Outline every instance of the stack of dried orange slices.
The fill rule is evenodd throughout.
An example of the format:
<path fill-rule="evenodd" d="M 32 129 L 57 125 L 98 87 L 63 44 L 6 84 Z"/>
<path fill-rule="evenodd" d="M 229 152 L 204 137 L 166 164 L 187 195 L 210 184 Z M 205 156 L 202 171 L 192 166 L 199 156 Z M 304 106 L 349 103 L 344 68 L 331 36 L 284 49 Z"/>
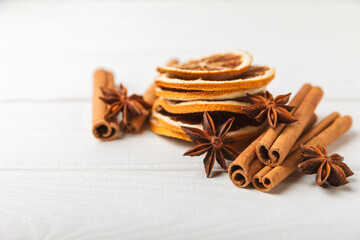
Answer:
<path fill-rule="evenodd" d="M 169 62 L 167 66 L 156 68 L 160 74 L 155 81 L 157 86 L 155 92 L 157 98 L 153 106 L 150 122 L 150 127 L 152 131 L 158 134 L 190 141 L 189 137 L 182 131 L 181 126 L 192 127 L 202 129 L 202 116 L 204 111 L 208 111 L 214 121 L 215 125 L 220 125 L 231 117 L 235 117 L 235 121 L 226 137 L 236 138 L 245 143 L 251 140 L 263 131 L 267 124 L 262 124 L 246 117 L 242 108 L 249 105 L 247 94 L 264 94 L 268 83 L 274 78 L 275 73 L 275 69 L 267 66 L 251 66 L 252 60 L 252 56 L 248 53 L 244 51 L 234 51 L 232 52 L 220 53 L 181 63 L 175 60 Z"/>

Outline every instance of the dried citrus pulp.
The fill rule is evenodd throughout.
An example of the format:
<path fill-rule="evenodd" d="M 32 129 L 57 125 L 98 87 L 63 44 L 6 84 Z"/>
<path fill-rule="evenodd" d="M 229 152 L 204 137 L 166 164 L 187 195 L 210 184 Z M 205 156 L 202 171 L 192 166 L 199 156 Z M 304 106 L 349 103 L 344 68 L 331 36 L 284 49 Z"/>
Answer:
<path fill-rule="evenodd" d="M 168 65 L 157 68 L 159 75 L 155 80 L 157 87 L 155 93 L 157 97 L 152 110 L 152 117 L 150 121 L 150 126 L 153 131 L 158 134 L 181 139 L 189 140 L 188 136 L 182 131 L 181 126 L 201 128 L 202 115 L 205 110 L 210 114 L 216 124 L 221 124 L 230 117 L 235 117 L 235 121 L 230 130 L 228 137 L 235 137 L 244 143 L 251 141 L 254 138 L 265 128 L 265 124 L 261 124 L 246 117 L 243 111 L 243 107 L 250 105 L 246 94 L 261 94 L 265 93 L 267 84 L 275 77 L 275 69 L 267 66 L 251 66 L 252 60 L 252 56 L 248 53 L 244 51 L 233 51 L 231 52 L 219 53 L 182 63 L 172 60 Z"/>
<path fill-rule="evenodd" d="M 170 66 L 158 67 L 157 70 L 161 73 L 166 73 L 171 74 L 178 77 L 189 78 L 205 78 L 213 79 L 211 78 L 225 79 L 232 76 L 237 75 L 243 72 L 250 67 L 252 60 L 252 56 L 248 53 L 244 51 L 232 51 L 234 52 L 220 53 L 216 54 L 197 59 L 190 60 L 186 62 L 182 63 L 177 63 Z"/>

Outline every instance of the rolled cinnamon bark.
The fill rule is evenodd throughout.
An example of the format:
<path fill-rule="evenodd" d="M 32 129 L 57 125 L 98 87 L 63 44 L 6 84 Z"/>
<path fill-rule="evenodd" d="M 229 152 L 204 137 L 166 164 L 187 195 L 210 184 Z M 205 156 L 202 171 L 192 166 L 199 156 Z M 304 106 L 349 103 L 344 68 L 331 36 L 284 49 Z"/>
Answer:
<path fill-rule="evenodd" d="M 268 174 L 273 168 L 273 167 L 268 166 L 264 166 L 261 170 L 254 175 L 252 181 L 253 186 L 258 190 L 264 192 L 270 191 L 272 189 L 267 189 L 262 181 L 263 181 L 264 176 Z"/>
<path fill-rule="evenodd" d="M 255 148 L 261 140 L 266 133 L 265 132 L 261 135 L 242 152 L 233 162 L 229 167 L 228 173 L 230 178 L 234 185 L 240 188 L 243 188 L 247 186 L 252 182 L 253 176 L 259 172 L 265 165 L 256 157 L 256 153 Z M 313 116 L 307 127 L 307 129 L 311 128 L 316 121 L 318 119 L 314 113 Z"/>
<path fill-rule="evenodd" d="M 269 128 L 265 134 L 264 136 L 256 147 L 256 151 L 257 155 L 261 162 L 265 163 L 266 162 L 270 160 L 269 153 L 270 148 L 276 139 L 282 131 L 285 128 L 286 124 L 279 124 L 273 129 L 274 128 Z M 308 94 L 312 87 L 310 84 L 304 84 L 302 87 L 289 103 L 289 105 L 294 106 L 296 107 L 291 111 L 291 114 L 294 114 L 296 110 L 302 102 L 307 94 Z"/>
<path fill-rule="evenodd" d="M 146 91 L 143 96 L 144 102 L 145 100 L 148 104 L 153 105 L 154 102 L 156 98 L 155 92 L 156 86 L 155 82 L 153 83 L 152 83 Z"/>
<path fill-rule="evenodd" d="M 258 158 L 254 158 L 250 163 L 247 172 L 240 168 L 238 169 L 234 169 L 235 171 L 231 173 L 230 178 L 233 183 L 236 187 L 243 188 L 247 187 L 252 181 L 253 176 L 257 173 L 262 169 L 264 168 L 264 164 L 260 162 Z"/>
<path fill-rule="evenodd" d="M 307 131 L 305 131 L 306 133 L 302 135 L 294 145 L 290 151 L 290 154 L 299 148 L 299 145 L 304 144 L 311 140 L 311 138 L 312 138 L 317 135 L 322 131 L 332 124 L 336 119 L 340 117 L 340 114 L 337 112 L 333 112 L 321 121 L 314 127 L 310 129 Z M 312 126 L 315 122 L 314 123 L 310 125 Z"/>
<path fill-rule="evenodd" d="M 141 128 L 145 122 L 148 118 L 149 114 L 145 114 L 140 116 L 134 117 L 135 118 L 129 120 L 126 125 L 122 122 L 120 122 L 120 126 L 121 130 L 125 132 L 134 133 L 139 132 Z"/>
<path fill-rule="evenodd" d="M 306 96 L 303 101 L 295 112 L 294 117 L 298 120 L 295 122 L 287 125 L 278 137 L 274 142 L 270 148 L 269 156 L 270 160 L 262 162 L 265 164 L 274 167 L 280 165 L 288 154 L 291 149 L 297 140 L 304 131 L 313 114 L 315 109 L 323 96 L 323 92 L 321 88 L 317 87 L 313 87 L 310 91 Z"/>
<path fill-rule="evenodd" d="M 310 141 L 301 143 L 302 144 L 312 145 L 314 146 L 319 145 L 326 146 L 333 142 L 339 137 L 349 130 L 352 124 L 352 118 L 349 116 L 338 117 L 337 113 L 334 113 L 322 121 L 306 134 L 300 140 L 304 141 L 310 139 Z M 297 170 L 297 166 L 302 160 L 300 149 L 298 148 L 299 142 L 294 147 L 298 149 L 289 155 L 282 164 L 273 168 L 267 166 L 254 175 L 252 182 L 255 188 L 263 192 L 267 192 L 271 190 L 275 187 L 281 182 Z M 311 138 L 310 136 L 315 134 L 315 137 Z M 326 124 L 331 124 L 327 127 Z"/>
<path fill-rule="evenodd" d="M 118 135 L 119 131 L 119 125 L 115 122 L 109 122 L 104 119 L 104 115 L 107 109 L 107 104 L 102 101 L 99 97 L 102 96 L 101 87 L 103 87 L 115 89 L 114 83 L 113 74 L 102 69 L 100 69 L 95 72 L 94 77 L 93 102 L 92 100 L 93 106 L 93 124 L 92 131 L 94 136 L 98 139 L 104 141 L 115 139 Z"/>
<path fill-rule="evenodd" d="M 234 185 L 238 187 L 246 187 L 250 183 L 252 179 L 252 175 L 259 171 L 263 166 L 263 164 L 255 158 L 256 156 L 255 148 L 262 138 L 264 134 L 264 132 L 246 148 L 230 165 L 228 171 L 229 176 Z"/>

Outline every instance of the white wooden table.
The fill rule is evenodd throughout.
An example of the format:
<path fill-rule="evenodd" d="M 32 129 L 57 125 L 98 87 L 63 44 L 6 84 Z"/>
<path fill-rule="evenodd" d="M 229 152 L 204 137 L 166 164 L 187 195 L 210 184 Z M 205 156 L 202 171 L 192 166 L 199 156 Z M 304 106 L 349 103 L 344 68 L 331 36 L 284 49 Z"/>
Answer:
<path fill-rule="evenodd" d="M 360 206 L 359 109 L 360 5 L 358 1 L 245 1 L 88 1 L 0 1 L 0 239 L 10 240 L 67 239 L 231 239 L 360 239 Z M 315 184 L 315 176 L 293 175 L 268 195 L 250 188 L 244 190 L 235 188 L 224 171 L 217 167 L 215 177 L 206 179 L 201 158 L 182 157 L 191 144 L 158 136 L 147 130 L 139 135 L 129 135 L 122 139 L 110 142 L 98 142 L 91 134 L 91 99 L 93 71 L 99 67 L 105 67 L 115 72 L 117 82 L 123 82 L 131 92 L 142 93 L 156 76 L 155 68 L 174 56 L 182 59 L 232 49 L 245 49 L 253 54 L 255 63 L 276 66 L 277 76 L 268 88 L 276 94 L 294 92 L 306 81 L 325 88 L 325 96 L 316 113 L 321 118 L 334 111 L 353 115 L 354 126 L 348 133 L 330 147 L 329 152 L 339 152 L 356 175 L 349 178 L 351 184 L 335 189 L 322 189 Z"/>

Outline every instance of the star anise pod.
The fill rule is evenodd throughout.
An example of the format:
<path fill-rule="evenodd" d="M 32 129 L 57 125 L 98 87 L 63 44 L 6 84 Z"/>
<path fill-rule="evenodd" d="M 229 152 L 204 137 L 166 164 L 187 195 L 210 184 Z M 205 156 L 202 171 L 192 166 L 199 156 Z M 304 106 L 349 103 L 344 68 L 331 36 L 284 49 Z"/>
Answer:
<path fill-rule="evenodd" d="M 279 95 L 274 99 L 272 94 L 266 91 L 265 96 L 259 95 L 248 95 L 248 98 L 252 105 L 248 106 L 243 109 L 245 113 L 248 117 L 252 118 L 259 122 L 263 122 L 267 118 L 269 124 L 272 128 L 276 127 L 278 123 L 291 123 L 297 120 L 289 113 L 295 107 L 293 106 L 286 105 L 289 100 L 291 93 L 283 95 Z"/>
<path fill-rule="evenodd" d="M 114 121 L 121 111 L 123 114 L 123 123 L 126 125 L 130 118 L 150 113 L 149 112 L 150 106 L 147 102 L 143 100 L 142 96 L 134 94 L 127 98 L 127 90 L 121 83 L 118 91 L 113 89 L 102 87 L 101 90 L 104 96 L 99 98 L 106 103 L 110 105 L 105 114 L 104 118 L 109 121 Z"/>
<path fill-rule="evenodd" d="M 237 140 L 228 138 L 224 140 L 224 138 L 230 129 L 235 119 L 234 117 L 231 118 L 217 128 L 215 126 L 213 121 L 208 112 L 204 112 L 203 117 L 203 130 L 196 128 L 186 127 L 182 127 L 183 131 L 189 136 L 192 141 L 198 145 L 184 153 L 184 155 L 193 156 L 199 156 L 207 152 L 206 156 L 203 160 L 207 177 L 209 177 L 213 168 L 215 161 L 216 160 L 220 165 L 223 169 L 227 169 L 225 159 L 234 160 L 240 153 L 234 148 L 228 145 L 235 142 Z"/>
<path fill-rule="evenodd" d="M 316 179 L 316 183 L 321 186 L 325 186 L 327 182 L 328 183 L 333 186 L 340 186 L 348 183 L 349 182 L 346 178 L 354 174 L 347 165 L 343 161 L 344 158 L 338 154 L 333 154 L 327 157 L 327 150 L 322 146 L 307 146 L 301 145 L 300 147 L 304 162 L 298 165 L 300 172 L 304 174 L 313 174 L 317 173 Z"/>

